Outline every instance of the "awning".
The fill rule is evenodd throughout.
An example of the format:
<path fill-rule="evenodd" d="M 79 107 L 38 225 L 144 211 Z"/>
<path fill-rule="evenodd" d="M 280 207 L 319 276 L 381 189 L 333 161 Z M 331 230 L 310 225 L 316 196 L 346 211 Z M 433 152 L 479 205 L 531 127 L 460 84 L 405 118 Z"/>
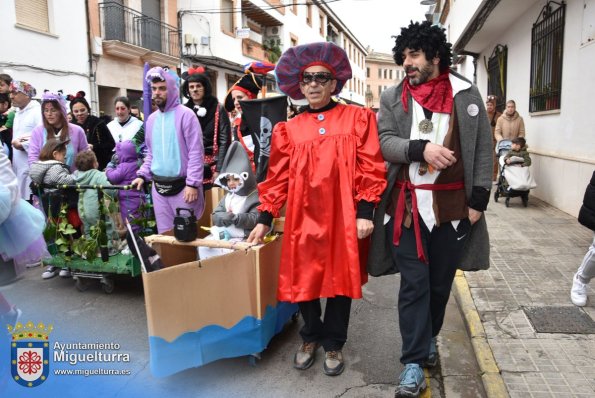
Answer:
<path fill-rule="evenodd" d="M 244 74 L 244 70 L 243 65 L 238 64 L 218 57 L 212 56 L 192 56 L 184 55 L 183 60 L 189 63 L 194 63 L 206 66 L 215 67 L 228 70 L 229 71 L 240 74 Z"/>
<path fill-rule="evenodd" d="M 458 53 L 464 50 L 479 53 L 483 52 L 495 39 L 505 34 L 513 22 L 521 15 L 536 4 L 538 0 L 487 0 L 478 7 L 474 15 L 469 21 L 461 34 L 453 45 L 453 52 Z"/>

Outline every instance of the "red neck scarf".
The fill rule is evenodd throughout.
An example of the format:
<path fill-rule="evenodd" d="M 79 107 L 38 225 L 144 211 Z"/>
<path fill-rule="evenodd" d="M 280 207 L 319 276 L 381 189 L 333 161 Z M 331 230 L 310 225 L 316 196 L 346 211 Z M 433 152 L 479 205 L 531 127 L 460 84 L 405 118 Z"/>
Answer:
<path fill-rule="evenodd" d="M 403 83 L 402 98 L 401 98 L 403 106 L 405 112 L 408 112 L 408 100 L 407 93 L 410 92 L 413 98 L 423 107 L 433 112 L 450 114 L 453 106 L 453 92 L 449 77 L 448 69 L 437 77 L 415 87 L 409 83 L 409 78 L 405 79 Z"/>

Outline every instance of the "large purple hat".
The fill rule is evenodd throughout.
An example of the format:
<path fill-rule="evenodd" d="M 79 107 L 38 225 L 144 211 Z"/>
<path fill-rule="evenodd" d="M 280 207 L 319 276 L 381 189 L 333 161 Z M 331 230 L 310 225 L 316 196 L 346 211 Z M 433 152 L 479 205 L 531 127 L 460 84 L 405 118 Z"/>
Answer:
<path fill-rule="evenodd" d="M 279 88 L 283 92 L 293 99 L 297 100 L 305 98 L 301 92 L 299 84 L 303 71 L 310 66 L 319 65 L 323 66 L 329 70 L 337 81 L 336 88 L 332 94 L 335 95 L 339 93 L 343 87 L 346 81 L 352 77 L 352 69 L 347 55 L 343 49 L 333 43 L 327 42 L 318 42 L 292 47 L 287 50 L 280 58 L 275 69 L 275 73 Z"/>

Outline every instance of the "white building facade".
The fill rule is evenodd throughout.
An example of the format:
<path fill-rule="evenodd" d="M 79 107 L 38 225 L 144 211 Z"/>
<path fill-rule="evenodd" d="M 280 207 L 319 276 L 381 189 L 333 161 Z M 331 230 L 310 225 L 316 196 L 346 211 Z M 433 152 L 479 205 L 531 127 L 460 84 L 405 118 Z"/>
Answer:
<path fill-rule="evenodd" d="M 396 65 L 392 54 L 370 51 L 366 58 L 367 78 L 366 83 L 366 106 L 371 108 L 376 112 L 379 110 L 381 94 L 386 89 L 399 84 L 405 76 L 405 73 L 402 66 Z"/>
<path fill-rule="evenodd" d="M 179 33 L 177 27 L 177 0 L 87 0 L 89 16 L 89 41 L 91 45 L 91 56 L 94 78 L 93 91 L 98 100 L 96 104 L 91 104 L 92 110 L 98 113 L 114 116 L 114 100 L 120 96 L 128 97 L 132 105 L 142 106 L 142 100 L 145 62 L 151 66 L 166 66 L 175 70 L 180 63 Z"/>
<path fill-rule="evenodd" d="M 500 94 L 499 106 L 509 99 L 516 101 L 518 111 L 525 121 L 526 137 L 533 162 L 532 171 L 539 186 L 531 192 L 535 196 L 572 215 L 578 215 L 585 188 L 595 168 L 595 126 L 590 115 L 594 113 L 591 97 L 595 90 L 595 0 L 548 1 L 544 0 L 483 0 L 440 1 L 436 9 L 435 20 L 439 20 L 446 29 L 457 54 L 469 54 L 460 61 L 458 69 L 470 79 L 475 79 L 482 95 Z"/>
<path fill-rule="evenodd" d="M 222 101 L 230 86 L 243 74 L 242 66 L 255 61 L 269 61 L 274 63 L 282 52 L 292 46 L 313 42 L 331 41 L 345 49 L 351 60 L 354 78 L 346 84 L 340 95 L 344 99 L 361 105 L 365 104 L 365 49 L 328 6 L 322 2 L 314 1 L 310 2 L 283 0 L 178 0 L 178 20 L 182 33 L 182 58 L 184 70 L 194 65 L 206 67 L 212 80 L 215 95 Z M 268 85 L 269 90 L 276 90 L 270 74 L 270 81 Z"/>
<path fill-rule="evenodd" d="M 55 91 L 62 90 L 64 94 L 73 94 L 80 90 L 90 93 L 89 73 L 90 69 L 87 39 L 87 17 L 85 1 L 51 0 L 7 0 L 0 2 L 0 13 L 2 20 L 0 27 L 0 37 L 2 37 L 2 55 L 0 59 L 0 73 L 7 73 L 15 80 L 23 80 L 33 85 L 37 91 L 37 99 L 46 90 Z"/>

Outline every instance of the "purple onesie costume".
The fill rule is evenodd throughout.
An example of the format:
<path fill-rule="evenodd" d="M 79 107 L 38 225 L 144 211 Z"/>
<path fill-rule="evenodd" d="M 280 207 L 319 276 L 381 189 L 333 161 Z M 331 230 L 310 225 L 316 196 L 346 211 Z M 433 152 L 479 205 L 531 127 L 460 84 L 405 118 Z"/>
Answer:
<path fill-rule="evenodd" d="M 204 209 L 204 199 L 202 190 L 203 172 L 203 159 L 204 155 L 202 133 L 199 123 L 192 110 L 180 104 L 179 89 L 176 76 L 160 67 L 156 67 L 149 70 L 145 78 L 149 82 L 156 78 L 160 78 L 166 82 L 167 90 L 167 98 L 165 107 L 151 114 L 147 120 L 145 139 L 148 151 L 143 164 L 137 174 L 146 181 L 154 181 L 152 193 L 158 232 L 161 233 L 173 229 L 173 221 L 177 208 L 189 208 L 194 210 L 196 216 L 200 217 Z M 184 201 L 184 189 L 174 194 L 175 189 L 164 189 L 181 185 L 198 189 L 198 199 L 190 203 Z"/>

